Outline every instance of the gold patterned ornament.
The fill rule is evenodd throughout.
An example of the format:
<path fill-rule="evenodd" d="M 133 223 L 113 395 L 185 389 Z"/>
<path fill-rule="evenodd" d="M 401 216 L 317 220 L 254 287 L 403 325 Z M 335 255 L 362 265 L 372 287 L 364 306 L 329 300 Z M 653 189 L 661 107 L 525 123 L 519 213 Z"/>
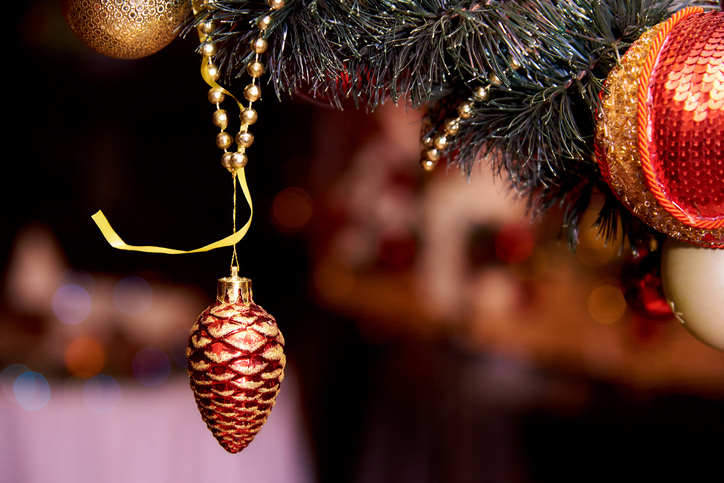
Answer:
<path fill-rule="evenodd" d="M 186 18 L 190 10 L 190 2 L 186 0 L 60 0 L 64 17 L 76 36 L 89 47 L 106 56 L 123 59 L 136 59 L 150 55 L 160 50 L 171 42 L 177 36 L 177 30 Z"/>

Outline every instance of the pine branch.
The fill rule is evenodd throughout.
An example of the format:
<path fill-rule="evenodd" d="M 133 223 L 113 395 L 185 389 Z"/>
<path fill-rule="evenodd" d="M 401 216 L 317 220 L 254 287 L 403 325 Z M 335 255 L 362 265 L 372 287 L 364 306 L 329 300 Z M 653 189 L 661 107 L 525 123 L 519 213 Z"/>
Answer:
<path fill-rule="evenodd" d="M 265 56 L 269 77 L 278 96 L 304 90 L 341 108 L 344 98 L 372 109 L 389 99 L 430 106 L 429 116 L 439 124 L 447 117 L 454 116 L 457 103 L 470 97 L 474 87 L 490 85 L 490 101 L 476 104 L 473 118 L 466 120 L 446 151 L 450 162 L 469 174 L 474 164 L 488 155 L 496 172 L 508 178 L 519 195 L 526 197 L 532 212 L 541 213 L 556 205 L 563 206 L 573 245 L 577 237 L 577 223 L 593 188 L 604 186 L 592 153 L 595 118 L 607 75 L 628 48 L 645 31 L 687 5 L 716 6 L 714 0 L 521 0 L 287 0 L 285 7 L 275 12 L 265 33 L 271 44 Z M 213 18 L 219 26 L 212 35 L 219 52 L 215 60 L 230 79 L 243 73 L 251 57 L 248 44 L 257 33 L 256 20 L 269 12 L 263 0 L 218 0 L 196 17 L 196 24 Z M 609 236 L 626 211 L 610 193 L 601 225 Z M 623 230 L 632 237 L 640 230 L 627 221 Z"/>

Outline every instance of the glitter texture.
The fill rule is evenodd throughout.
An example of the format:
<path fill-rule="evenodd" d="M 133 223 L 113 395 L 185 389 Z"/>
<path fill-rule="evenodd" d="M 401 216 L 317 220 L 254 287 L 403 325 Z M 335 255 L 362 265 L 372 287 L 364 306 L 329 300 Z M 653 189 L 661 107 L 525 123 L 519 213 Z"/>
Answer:
<path fill-rule="evenodd" d="M 214 304 L 201 314 L 192 329 L 187 350 L 190 384 L 203 420 L 224 449 L 231 453 L 238 453 L 250 443 L 267 420 L 284 377 L 285 357 L 283 353 L 284 339 L 273 317 L 253 302 L 246 304 L 240 301 L 232 303 L 222 301 Z"/>
<path fill-rule="evenodd" d="M 100 53 L 114 58 L 133 59 L 149 55 L 163 48 L 176 37 L 176 30 L 183 22 L 189 10 L 190 3 L 186 0 L 138 0 L 130 1 L 108 0 L 61 0 L 61 7 L 67 22 L 77 37 L 88 46 Z"/>
<path fill-rule="evenodd" d="M 603 97 L 602 108 L 596 128 L 596 152 L 602 174 L 615 194 L 624 205 L 645 223 L 657 230 L 672 237 L 708 247 L 724 247 L 724 230 L 696 228 L 685 224 L 670 214 L 658 201 L 647 185 L 641 163 L 638 141 L 639 131 L 637 123 L 639 111 L 637 100 L 639 88 L 639 81 L 643 74 L 647 59 L 664 25 L 663 23 L 654 27 L 641 36 L 628 50 L 621 61 L 621 65 L 613 69 L 606 80 L 607 94 Z M 710 143 L 721 143 L 721 141 L 712 137 Z"/>

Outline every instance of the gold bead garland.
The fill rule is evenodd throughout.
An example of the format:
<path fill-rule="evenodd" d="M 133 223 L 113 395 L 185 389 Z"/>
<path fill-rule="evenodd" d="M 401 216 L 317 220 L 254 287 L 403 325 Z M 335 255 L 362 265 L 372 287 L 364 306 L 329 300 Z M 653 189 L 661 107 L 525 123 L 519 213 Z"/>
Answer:
<path fill-rule="evenodd" d="M 226 130 L 229 124 L 228 112 L 220 107 L 227 94 L 233 97 L 229 92 L 215 82 L 220 78 L 219 67 L 212 62 L 217 52 L 217 47 L 212 36 L 218 24 L 212 19 L 204 20 L 197 28 L 201 42 L 200 52 L 202 56 L 202 76 L 211 87 L 207 94 L 208 100 L 217 107 L 212 116 L 212 123 L 220 129 L 215 140 L 216 146 L 224 151 L 221 157 L 221 165 L 231 173 L 234 188 L 233 205 L 233 232 L 236 233 L 236 180 L 237 170 L 244 168 L 248 162 L 246 151 L 254 142 L 254 136 L 249 131 L 249 127 L 258 121 L 258 113 L 253 107 L 253 103 L 261 99 L 261 90 L 257 80 L 264 74 L 265 68 L 259 57 L 268 49 L 268 43 L 264 36 L 264 32 L 271 22 L 271 13 L 285 6 L 285 0 L 267 0 L 271 11 L 259 19 L 256 25 L 260 32 L 249 44 L 254 57 L 247 66 L 247 72 L 252 79 L 243 92 L 248 104 L 245 108 L 238 99 L 241 125 L 238 133 L 232 137 Z M 238 268 L 238 256 L 234 245 L 231 265 L 232 271 Z M 203 0 L 201 6 L 207 8 L 215 0 Z M 235 141 L 238 147 L 235 152 L 229 152 Z"/>
<path fill-rule="evenodd" d="M 233 174 L 248 163 L 248 158 L 245 151 L 254 143 L 254 136 L 249 131 L 249 127 L 258 121 L 258 113 L 253 107 L 253 103 L 261 99 L 261 90 L 256 80 L 264 74 L 265 68 L 259 57 L 267 50 L 268 43 L 264 36 L 264 32 L 268 27 L 271 21 L 270 13 L 285 6 L 285 0 L 268 0 L 271 11 L 258 20 L 256 25 L 260 32 L 249 44 L 254 57 L 247 66 L 247 72 L 253 81 L 243 89 L 244 97 L 249 103 L 245 108 L 240 104 L 240 118 L 241 124 L 239 132 L 233 137 L 226 132 L 229 121 L 227 110 L 221 109 L 220 104 L 225 98 L 224 89 L 219 86 L 212 86 L 207 95 L 208 99 L 217 109 L 212 116 L 212 121 L 214 125 L 220 128 L 220 132 L 216 137 L 216 146 L 225 151 L 221 158 L 221 165 Z M 206 76 L 214 81 L 218 80 L 220 76 L 219 68 L 212 61 L 217 52 L 217 47 L 212 37 L 217 25 L 211 18 L 203 22 L 197 27 L 202 43 L 200 52 L 204 59 L 204 68 Z M 236 152 L 228 152 L 235 141 L 238 146 Z M 214 1 L 205 0 L 203 5 L 208 5 Z"/>
<path fill-rule="evenodd" d="M 423 123 L 423 135 L 420 141 L 424 148 L 420 165 L 424 171 L 431 172 L 435 168 L 443 153 L 450 145 L 453 139 L 458 133 L 463 122 L 474 117 L 476 105 L 486 102 L 490 100 L 492 86 L 500 86 L 504 83 L 496 74 L 491 72 L 488 77 L 486 85 L 476 87 L 468 99 L 459 103 L 456 107 L 457 117 L 449 117 L 445 119 L 441 128 L 434 126 L 428 117 Z M 523 65 L 516 59 L 512 57 L 508 60 L 510 68 L 505 70 L 519 70 Z"/>
<path fill-rule="evenodd" d="M 232 268 L 238 268 L 238 258 L 236 252 L 236 244 L 247 234 L 253 215 L 253 206 L 244 170 L 247 160 L 245 149 L 252 145 L 254 137 L 248 131 L 248 123 L 244 123 L 237 136 L 233 137 L 225 131 L 229 125 L 229 113 L 219 106 L 228 96 L 236 101 L 240 111 L 245 112 L 246 119 L 257 118 L 256 112 L 251 107 L 251 102 L 260 98 L 260 90 L 254 77 L 251 85 L 245 90 L 247 98 L 250 102 L 247 108 L 227 90 L 216 82 L 221 77 L 219 67 L 212 62 L 217 50 L 214 35 L 218 27 L 216 22 L 208 12 L 214 9 L 215 0 L 193 0 L 193 2 L 182 1 L 186 5 L 191 2 L 194 14 L 199 19 L 198 30 L 201 46 L 198 51 L 202 54 L 201 75 L 210 88 L 207 93 L 207 99 L 217 107 L 212 116 L 212 123 L 220 129 L 215 138 L 215 142 L 219 148 L 223 150 L 222 163 L 233 174 L 233 209 L 232 213 L 233 231 L 231 235 L 196 249 L 184 250 L 154 246 L 129 245 L 121 239 L 100 210 L 92 216 L 108 243 L 115 249 L 153 253 L 176 254 L 199 253 L 223 247 L 233 247 Z M 237 232 L 236 225 L 237 186 L 236 180 L 249 207 L 249 218 Z M 255 61 L 259 62 L 259 55 L 266 49 L 266 41 L 261 34 L 254 42 Z M 269 25 L 271 18 L 267 13 L 257 24 L 265 28 Z M 236 152 L 228 152 L 235 140 L 239 146 Z M 278 0 L 273 0 L 274 7 L 280 8 L 284 4 Z M 263 68 L 255 64 L 254 72 L 263 73 Z M 108 0 L 118 4 L 125 3 L 120 0 Z"/>

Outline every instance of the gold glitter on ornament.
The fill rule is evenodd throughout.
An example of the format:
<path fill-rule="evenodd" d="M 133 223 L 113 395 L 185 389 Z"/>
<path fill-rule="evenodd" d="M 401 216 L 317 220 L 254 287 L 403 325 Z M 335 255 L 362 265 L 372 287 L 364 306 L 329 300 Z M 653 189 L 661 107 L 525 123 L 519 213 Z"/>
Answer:
<path fill-rule="evenodd" d="M 283 352 L 284 340 L 274 318 L 252 300 L 251 280 L 236 276 L 235 266 L 231 277 L 219 279 L 216 302 L 201 314 L 191 332 L 187 353 L 190 384 L 203 420 L 221 445 L 230 453 L 238 453 L 250 443 L 266 421 L 273 407 L 283 379 L 286 360 Z M 200 348 L 197 342 L 212 338 L 211 343 Z"/>
<path fill-rule="evenodd" d="M 188 15 L 190 3 L 186 0 L 60 0 L 64 17 L 76 36 L 85 44 L 94 50 L 109 57 L 125 59 L 135 59 L 153 54 L 167 45 L 176 37 L 176 30 Z"/>

